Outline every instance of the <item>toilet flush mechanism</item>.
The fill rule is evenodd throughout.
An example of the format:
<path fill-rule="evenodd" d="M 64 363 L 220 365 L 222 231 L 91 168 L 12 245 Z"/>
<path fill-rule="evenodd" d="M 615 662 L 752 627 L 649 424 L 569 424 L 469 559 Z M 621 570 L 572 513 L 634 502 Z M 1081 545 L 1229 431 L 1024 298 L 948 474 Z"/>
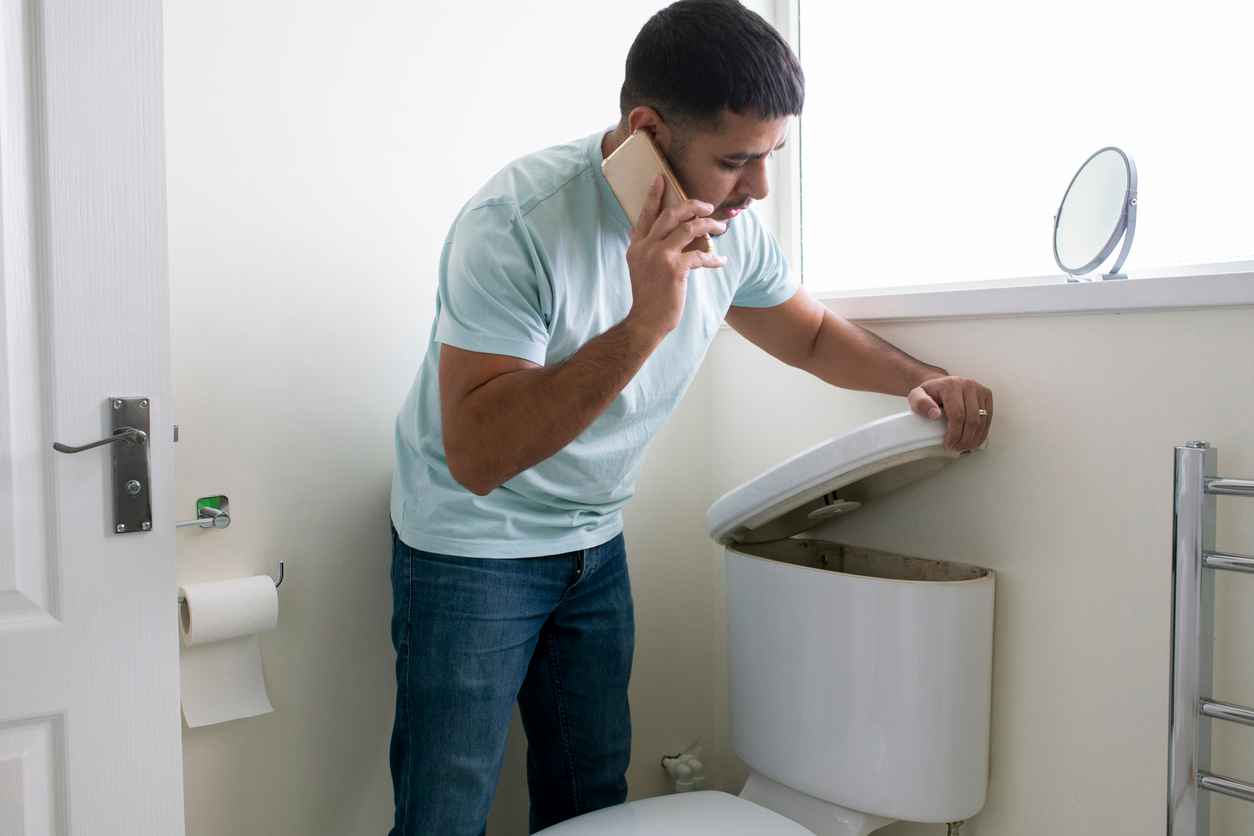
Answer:
<path fill-rule="evenodd" d="M 840 499 L 832 493 L 824 496 L 826 504 L 809 511 L 807 517 L 817 523 L 855 510 L 861 506 L 860 502 Z"/>

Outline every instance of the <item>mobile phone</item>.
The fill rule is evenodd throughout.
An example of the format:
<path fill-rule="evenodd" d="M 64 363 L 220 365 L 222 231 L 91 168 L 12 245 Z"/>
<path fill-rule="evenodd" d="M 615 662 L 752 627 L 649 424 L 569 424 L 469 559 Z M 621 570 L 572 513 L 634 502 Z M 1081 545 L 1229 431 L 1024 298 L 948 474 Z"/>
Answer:
<path fill-rule="evenodd" d="M 649 188 L 658 174 L 663 175 L 665 184 L 662 201 L 662 209 L 674 207 L 688 199 L 669 165 L 647 131 L 636 130 L 602 162 L 603 173 L 634 227 L 646 202 Z M 700 250 L 713 253 L 713 244 L 708 235 L 701 235 L 685 247 L 684 251 Z"/>

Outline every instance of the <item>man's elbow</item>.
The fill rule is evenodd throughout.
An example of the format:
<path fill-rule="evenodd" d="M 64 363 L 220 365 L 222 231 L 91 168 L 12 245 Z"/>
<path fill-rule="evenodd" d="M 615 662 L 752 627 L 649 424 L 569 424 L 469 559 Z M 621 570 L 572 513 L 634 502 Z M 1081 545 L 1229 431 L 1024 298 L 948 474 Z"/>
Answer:
<path fill-rule="evenodd" d="M 471 455 L 446 448 L 446 461 L 449 472 L 453 479 L 469 491 L 478 496 L 484 496 L 499 486 L 500 482 L 490 477 Z"/>

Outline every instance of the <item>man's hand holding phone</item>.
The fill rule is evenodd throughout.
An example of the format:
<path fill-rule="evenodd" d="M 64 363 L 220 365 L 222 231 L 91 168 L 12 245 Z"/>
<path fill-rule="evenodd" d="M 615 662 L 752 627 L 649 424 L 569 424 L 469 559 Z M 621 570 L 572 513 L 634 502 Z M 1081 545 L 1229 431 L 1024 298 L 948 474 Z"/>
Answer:
<path fill-rule="evenodd" d="M 660 174 L 655 176 L 643 208 L 631 233 L 631 241 L 626 254 L 632 286 L 633 304 L 627 318 L 659 339 L 678 325 L 683 312 L 688 271 L 699 268 L 719 268 L 727 263 L 727 258 L 697 249 L 684 251 L 699 236 L 725 232 L 727 223 L 709 217 L 715 207 L 703 201 L 688 199 L 669 209 L 662 209 L 665 179 Z"/>

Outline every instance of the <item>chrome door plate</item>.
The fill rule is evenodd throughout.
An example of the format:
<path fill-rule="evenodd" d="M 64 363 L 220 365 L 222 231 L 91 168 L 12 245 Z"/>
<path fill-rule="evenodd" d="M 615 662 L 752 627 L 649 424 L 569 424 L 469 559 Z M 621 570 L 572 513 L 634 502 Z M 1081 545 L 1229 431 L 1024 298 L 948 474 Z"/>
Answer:
<path fill-rule="evenodd" d="M 148 532 L 152 529 L 149 460 L 151 403 L 147 397 L 128 398 L 115 397 L 110 399 L 109 410 L 112 415 L 112 429 L 114 433 L 128 427 L 141 430 L 146 434 L 143 443 L 112 443 L 112 478 L 114 497 L 114 531 L 119 534 Z"/>

